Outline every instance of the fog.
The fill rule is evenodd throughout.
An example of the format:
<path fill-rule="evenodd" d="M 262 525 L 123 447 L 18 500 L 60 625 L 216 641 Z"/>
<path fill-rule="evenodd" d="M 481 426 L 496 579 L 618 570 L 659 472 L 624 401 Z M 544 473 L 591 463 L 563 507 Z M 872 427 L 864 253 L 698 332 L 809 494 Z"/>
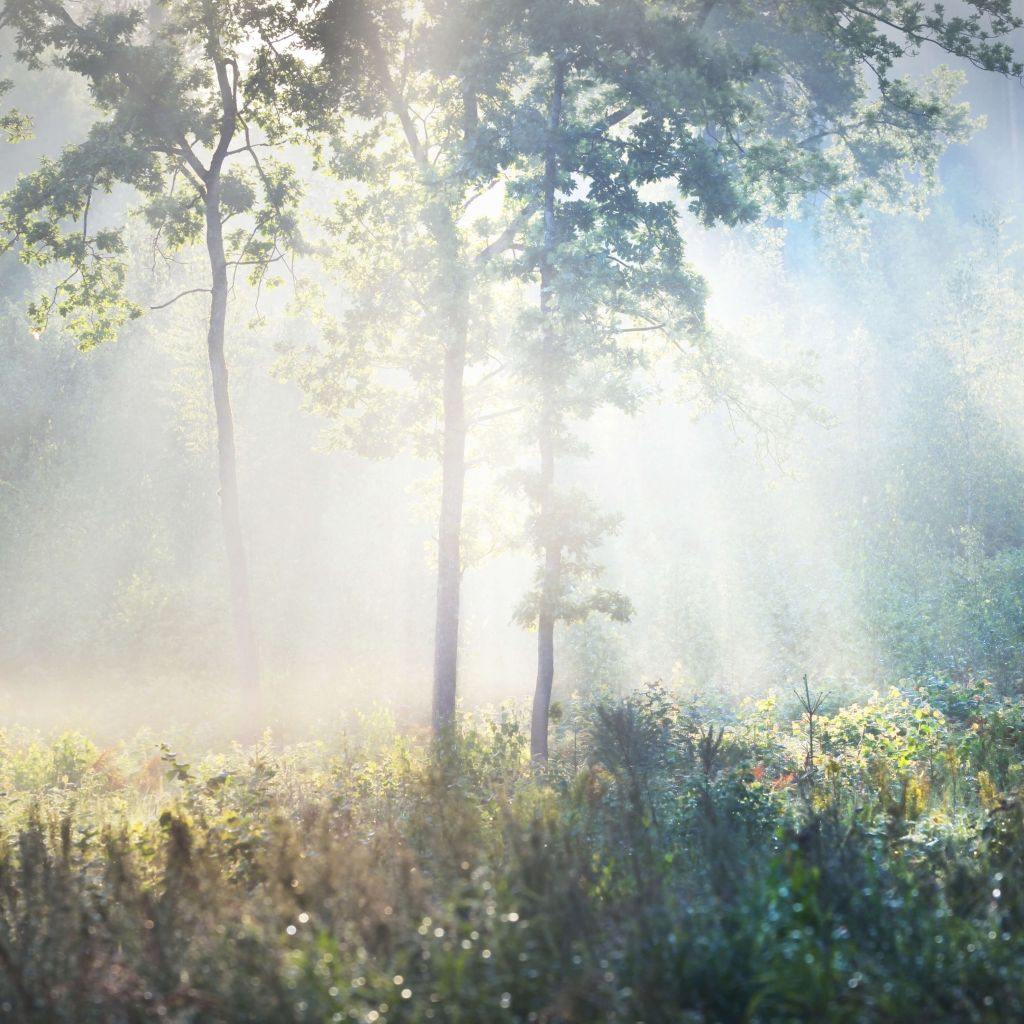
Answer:
<path fill-rule="evenodd" d="M 949 62 L 967 74 L 961 97 L 986 123 L 944 155 L 926 214 L 873 210 L 855 227 L 831 224 L 813 201 L 797 216 L 746 227 L 708 229 L 683 212 L 688 259 L 709 285 L 709 325 L 736 370 L 754 368 L 747 391 L 758 423 L 717 402 L 693 400 L 694 383 L 662 352 L 643 375 L 644 402 L 635 415 L 604 407 L 577 427 L 590 454 L 565 460 L 559 472 L 621 521 L 596 552 L 607 585 L 633 601 L 632 621 L 616 624 L 599 615 L 558 629 L 555 698 L 604 687 L 619 692 L 652 678 L 725 698 L 789 690 L 806 672 L 821 688 L 864 693 L 925 672 L 1002 673 L 1001 684 L 1014 685 L 1024 633 L 1011 614 L 967 637 L 948 623 L 944 593 L 955 579 L 977 587 L 959 603 L 995 601 L 1018 580 L 1010 561 L 1024 543 L 1024 403 L 1021 263 L 1021 96 L 1019 84 L 926 51 L 906 68 L 916 77 Z M 112 737 L 140 727 L 186 733 L 212 743 L 230 734 L 237 698 L 218 497 L 216 428 L 204 341 L 208 298 L 196 294 L 133 321 L 110 343 L 81 352 L 57 322 L 34 338 L 23 312 L 45 276 L 8 253 L 0 261 L 0 703 L 4 724 L 81 729 Z M 242 514 L 269 729 L 278 737 L 307 736 L 383 710 L 411 729 L 429 722 L 436 586 L 437 462 L 408 453 L 373 460 L 337 446 L 337 422 L 314 411 L 288 360 L 323 341 L 301 291 L 288 279 L 259 298 L 241 281 L 230 300 L 227 338 Z M 534 457 L 514 416 L 509 427 L 475 435 L 485 462 L 468 472 L 458 692 L 466 709 L 529 700 L 536 675 L 536 635 L 513 620 L 537 560 L 523 538 L 528 508 L 507 477 Z M 35 139 L 0 151 L 0 186 L 84 134 L 91 117 L 87 94 L 70 73 L 15 67 L 9 102 L 33 118 Z M 129 229 L 134 293 L 150 306 L 205 281 L 202 254 L 186 250 L 169 263 L 149 259 L 151 228 L 135 217 Z M 311 213 L 324 213 L 335 185 L 307 161 Z M 295 264 L 298 276 L 334 288 L 330 274 L 308 253 Z M 118 187 L 96 214 L 114 222 L 132 202 L 130 190 Z M 954 340 L 963 335 L 972 347 L 961 367 Z"/>

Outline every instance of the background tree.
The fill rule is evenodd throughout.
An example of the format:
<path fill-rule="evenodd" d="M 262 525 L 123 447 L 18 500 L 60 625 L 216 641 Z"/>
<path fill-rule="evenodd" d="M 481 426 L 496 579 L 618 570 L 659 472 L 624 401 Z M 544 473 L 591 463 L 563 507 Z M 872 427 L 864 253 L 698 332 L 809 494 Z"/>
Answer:
<path fill-rule="evenodd" d="M 473 2 L 433 3 L 413 12 L 398 4 L 257 8 L 253 16 L 269 46 L 263 60 L 287 69 L 277 76 L 301 83 L 292 94 L 296 114 L 315 130 L 335 128 L 328 162 L 347 188 L 327 225 L 326 266 L 337 275 L 345 298 L 322 321 L 328 343 L 324 353 L 293 365 L 317 410 L 343 418 L 343 428 L 334 435 L 357 450 L 377 456 L 408 450 L 437 458 L 441 468 L 432 712 L 435 731 L 451 724 L 456 700 L 468 429 L 480 413 L 480 389 L 466 375 L 492 380 L 495 361 L 486 300 L 488 264 L 515 241 L 523 214 L 495 227 L 491 218 L 477 218 L 472 204 L 485 205 L 499 185 L 508 150 L 493 125 L 511 121 L 513 72 L 518 58 L 507 49 L 507 31 L 493 3 Z"/>
<path fill-rule="evenodd" d="M 84 349 L 108 340 L 143 311 L 125 292 L 128 259 L 122 227 L 95 226 L 102 216 L 93 201 L 123 183 L 141 195 L 144 214 L 156 233 L 157 245 L 173 251 L 205 240 L 210 286 L 191 289 L 152 308 L 161 309 L 191 293 L 210 293 L 207 345 L 216 411 L 221 512 L 240 678 L 251 729 L 259 717 L 259 666 L 250 605 L 249 580 L 239 506 L 234 432 L 225 355 L 225 327 L 229 285 L 241 267 L 259 285 L 271 264 L 284 260 L 296 226 L 291 209 L 296 183 L 284 165 L 259 159 L 252 132 L 258 127 L 246 102 L 240 26 L 230 5 L 203 0 L 177 4 L 148 22 L 140 8 L 94 14 L 79 24 L 61 4 L 29 1 L 7 3 L 0 21 L 16 31 L 18 57 L 37 69 L 47 62 L 85 77 L 100 116 L 84 142 L 66 148 L 57 160 L 46 158 L 3 199 L 3 232 L 26 264 L 63 264 L 70 272 L 29 309 L 36 331 L 42 333 L 55 310 Z M 243 170 L 227 169 L 228 161 L 244 159 Z M 239 226 L 225 236 L 225 228 L 233 219 Z"/>
<path fill-rule="evenodd" d="M 522 153 L 536 171 L 524 178 L 526 195 L 543 210 L 543 230 L 531 267 L 540 282 L 539 371 L 534 373 L 541 469 L 536 489 L 536 543 L 542 558 L 537 590 L 538 666 L 531 747 L 535 758 L 547 756 L 547 721 L 554 671 L 554 625 L 559 618 L 580 615 L 579 605 L 559 607 L 563 555 L 573 534 L 555 517 L 554 468 L 560 410 L 557 395 L 588 362 L 586 344 L 570 346 L 573 358 L 556 361 L 570 330 L 606 355 L 609 337 L 654 328 L 678 346 L 686 334 L 700 349 L 703 290 L 682 263 L 683 241 L 672 200 L 649 201 L 649 189 L 668 185 L 703 225 L 749 223 L 767 210 L 792 211 L 799 196 L 825 191 L 834 207 L 855 209 L 870 199 L 891 204 L 927 193 L 939 154 L 949 142 L 967 137 L 966 113 L 952 102 L 953 82 L 940 77 L 920 88 L 892 76 L 895 62 L 927 41 L 988 69 L 1020 74 L 1008 46 L 997 38 L 1019 24 L 1007 3 L 979 3 L 970 19 L 948 18 L 939 7 L 927 18 L 913 5 L 785 4 L 768 13 L 744 5 L 676 7 L 617 2 L 568 8 L 562 4 L 514 6 L 539 76 L 535 121 L 547 116 L 541 143 Z M 638 299 L 674 300 L 683 312 L 664 317 L 636 308 Z M 614 312 L 603 332 L 588 321 L 587 308 Z M 625 607 L 616 600 L 610 610 L 622 616 Z M 598 607 L 609 599 L 598 591 Z M 824 67 L 819 54 L 832 55 Z"/>
<path fill-rule="evenodd" d="M 851 374 L 850 391 L 858 385 L 860 410 L 849 408 L 858 392 L 837 394 L 834 405 L 858 426 L 859 446 L 849 451 L 850 481 L 845 488 L 837 484 L 836 502 L 849 506 L 856 500 L 864 512 L 850 535 L 859 537 L 859 568 L 849 566 L 866 632 L 884 653 L 885 671 L 900 679 L 945 674 L 959 680 L 985 676 L 1008 692 L 1017 690 L 1024 671 L 1020 659 L 1022 627 L 1020 596 L 1022 532 L 1016 509 L 1024 499 L 1024 482 L 1019 461 L 1021 436 L 1015 420 L 1021 397 L 1017 366 L 1021 358 L 1020 253 L 1004 217 L 983 208 L 971 226 L 953 229 L 948 201 L 933 217 L 925 242 L 902 224 L 871 223 L 861 239 L 826 238 L 823 252 L 848 274 L 850 323 L 867 376 Z M 962 247 L 924 280 L 916 270 L 922 245 L 947 250 L 954 229 Z M 898 245 L 907 256 L 907 266 L 891 289 L 879 286 L 880 254 Z M 902 381 L 893 387 L 882 367 Z"/>

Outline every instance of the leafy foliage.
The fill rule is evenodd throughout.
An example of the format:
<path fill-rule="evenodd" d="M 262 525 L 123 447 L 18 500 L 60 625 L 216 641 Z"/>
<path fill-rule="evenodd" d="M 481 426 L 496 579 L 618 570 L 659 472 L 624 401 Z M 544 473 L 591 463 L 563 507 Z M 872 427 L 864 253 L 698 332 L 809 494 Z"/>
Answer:
<path fill-rule="evenodd" d="M 10 143 L 19 142 L 31 137 L 31 120 L 14 109 L 0 112 L 0 132 L 6 137 L 6 141 Z M 0 80 L 0 98 L 12 89 L 13 84 L 9 79 Z"/>
<path fill-rule="evenodd" d="M 101 202 L 119 188 L 128 187 L 155 231 L 154 256 L 194 245 L 203 238 L 203 204 L 232 142 L 235 156 L 245 155 L 248 166 L 225 172 L 218 193 L 221 224 L 244 218 L 245 225 L 227 235 L 229 267 L 245 268 L 257 285 L 296 241 L 295 201 L 299 183 L 287 168 L 258 156 L 250 132 L 256 123 L 245 99 L 238 60 L 231 53 L 240 43 L 238 12 L 226 5 L 175 4 L 157 25 L 139 9 L 89 12 L 80 23 L 60 4 L 27 2 L 5 4 L 3 19 L 17 37 L 17 57 L 34 69 L 50 64 L 83 76 L 99 115 L 84 142 L 65 147 L 57 161 L 43 157 L 35 171 L 21 177 L 0 203 L 0 228 L 5 248 L 16 248 L 21 260 L 29 265 L 62 267 L 68 271 L 48 295 L 30 305 L 32 329 L 41 334 L 55 310 L 83 349 L 114 338 L 126 323 L 142 314 L 142 306 L 125 295 L 128 266 L 122 203 Z M 197 153 L 212 149 L 212 165 L 205 169 Z M 108 226 L 112 206 L 120 223 Z"/>

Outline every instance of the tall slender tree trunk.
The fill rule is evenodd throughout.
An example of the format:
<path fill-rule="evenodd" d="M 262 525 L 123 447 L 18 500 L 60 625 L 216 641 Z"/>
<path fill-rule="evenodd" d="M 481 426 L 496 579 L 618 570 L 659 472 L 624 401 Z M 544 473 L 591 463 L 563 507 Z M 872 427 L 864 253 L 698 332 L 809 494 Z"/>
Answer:
<path fill-rule="evenodd" d="M 553 425 L 549 417 L 545 417 L 548 422 L 541 427 L 540 449 L 541 455 L 540 519 L 545 538 L 544 549 L 544 567 L 538 621 L 537 676 L 531 722 L 531 756 L 536 760 L 545 760 L 548 755 L 548 727 L 555 668 L 554 651 L 554 637 L 561 572 L 562 546 L 553 528 L 554 465 L 555 467 Z"/>
<path fill-rule="evenodd" d="M 435 629 L 432 722 L 435 735 L 445 733 L 454 724 L 457 692 L 461 589 L 462 575 L 461 543 L 466 465 L 465 371 L 469 328 L 469 283 L 456 223 L 447 204 L 439 200 L 435 223 L 435 236 L 448 269 L 439 285 L 451 289 L 448 318 L 449 336 L 445 350 L 442 393 L 444 425 L 442 460 L 442 489 L 438 536 L 438 572 Z M 467 88 L 464 93 L 463 141 L 467 142 L 477 122 L 475 95 Z"/>
<path fill-rule="evenodd" d="M 259 666 L 251 613 L 247 562 L 240 519 L 233 421 L 224 351 L 228 280 L 221 219 L 220 192 L 221 188 L 220 167 L 216 163 L 211 169 L 206 180 L 205 214 L 207 247 L 212 277 L 211 287 L 212 293 L 208 334 L 208 353 L 211 370 L 217 428 L 221 515 L 229 575 L 230 597 L 245 729 L 248 739 L 255 739 L 261 718 Z"/>
<path fill-rule="evenodd" d="M 441 734 L 453 725 L 456 705 L 461 583 L 461 536 L 464 495 L 466 430 L 464 380 L 469 325 L 466 270 L 463 264 L 457 226 L 446 200 L 438 194 L 431 202 L 426 214 L 445 267 L 437 288 L 451 290 L 447 319 L 450 334 L 445 348 L 442 389 L 443 416 L 442 469 L 442 492 L 438 528 L 438 570 L 436 600 L 432 708 L 432 723 L 435 734 Z M 418 133 L 407 102 L 392 77 L 379 36 L 373 31 L 366 37 L 386 97 L 399 120 L 411 154 L 418 167 L 424 187 L 430 192 L 437 187 L 436 175 L 425 146 Z M 476 122 L 476 99 L 468 89 L 464 97 L 464 139 L 474 130 Z"/>
<path fill-rule="evenodd" d="M 548 726 L 555 667 L 554 656 L 554 632 L 557 619 L 561 572 L 562 544 L 554 523 L 555 438 L 556 414 L 553 390 L 555 383 L 554 351 L 556 342 L 552 314 L 554 279 L 554 252 L 557 238 L 554 201 L 557 181 L 557 157 L 555 142 L 560 120 L 564 82 L 564 64 L 556 59 L 548 128 L 549 132 L 544 171 L 544 226 L 540 289 L 540 302 L 542 345 L 541 368 L 541 409 L 539 434 L 540 472 L 539 520 L 542 533 L 544 565 L 538 615 L 538 665 L 531 724 L 531 755 L 534 760 L 546 760 L 548 753 Z"/>
<path fill-rule="evenodd" d="M 464 404 L 464 379 L 468 327 L 463 310 L 459 309 L 445 353 L 443 391 L 444 428 L 442 460 L 442 489 L 438 536 L 438 565 L 432 716 L 434 733 L 443 733 L 454 722 L 457 680 L 461 577 L 461 533 L 464 491 L 466 427 Z"/>

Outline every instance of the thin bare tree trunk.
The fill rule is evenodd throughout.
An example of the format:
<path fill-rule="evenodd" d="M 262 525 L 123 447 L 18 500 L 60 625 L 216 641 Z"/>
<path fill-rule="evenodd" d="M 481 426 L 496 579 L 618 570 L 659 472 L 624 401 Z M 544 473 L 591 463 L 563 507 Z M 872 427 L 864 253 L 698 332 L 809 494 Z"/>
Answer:
<path fill-rule="evenodd" d="M 557 619 L 557 606 L 562 554 L 560 541 L 554 536 L 550 525 L 553 514 L 552 502 L 554 478 L 553 438 L 550 429 L 542 428 L 541 451 L 542 457 L 540 520 L 546 532 L 544 551 L 544 570 L 538 620 L 538 647 L 537 678 L 531 719 L 531 756 L 536 760 L 546 760 L 548 753 L 548 726 L 555 667 L 554 652 L 554 632 Z"/>
<path fill-rule="evenodd" d="M 461 576 L 461 534 L 464 490 L 466 429 L 464 405 L 464 376 L 466 356 L 467 326 L 464 315 L 460 312 L 445 353 L 443 390 L 444 430 L 442 460 L 442 490 L 438 537 L 438 568 L 432 716 L 434 732 L 439 734 L 452 726 L 456 702 Z"/>
<path fill-rule="evenodd" d="M 540 296 L 542 342 L 541 379 L 542 397 L 539 436 L 540 463 L 540 528 L 542 532 L 544 563 L 538 615 L 538 665 L 531 724 L 531 755 L 534 760 L 546 760 L 548 753 L 548 726 L 555 667 L 554 656 L 554 634 L 560 585 L 562 550 L 561 540 L 554 527 L 555 417 L 553 388 L 555 383 L 554 362 L 555 335 L 551 309 L 554 283 L 554 251 L 557 239 L 554 201 L 557 179 L 557 155 L 555 149 L 555 136 L 559 126 L 564 85 L 564 65 L 556 60 L 549 120 L 549 136 L 545 161 L 544 184 L 544 225 Z"/>
<path fill-rule="evenodd" d="M 228 375 L 224 352 L 228 283 L 221 214 L 221 169 L 235 126 L 236 116 L 233 92 L 228 83 L 226 67 L 219 63 L 217 68 L 224 106 L 220 140 L 204 178 L 206 241 L 211 273 L 211 301 L 207 341 L 216 415 L 221 514 L 229 577 L 229 590 L 243 709 L 243 727 L 246 739 L 256 739 L 262 716 L 259 664 L 251 613 L 248 570 L 240 517 L 233 418 L 230 402 Z"/>
<path fill-rule="evenodd" d="M 438 565 L 433 676 L 432 723 L 435 735 L 448 730 L 454 721 L 456 704 L 461 578 L 461 534 L 464 496 L 466 431 L 464 381 L 468 333 L 468 288 L 456 223 L 446 200 L 439 194 L 432 199 L 428 220 L 441 253 L 444 271 L 437 287 L 451 290 L 448 314 L 449 339 L 445 347 L 442 394 L 444 424 L 442 448 L 442 491 L 438 530 Z M 391 75 L 386 55 L 378 37 L 373 31 L 366 37 L 386 96 L 400 122 L 409 150 L 419 169 L 424 187 L 431 192 L 437 188 L 436 174 L 405 99 Z M 475 96 L 466 92 L 463 133 L 472 132 L 476 119 Z"/>

